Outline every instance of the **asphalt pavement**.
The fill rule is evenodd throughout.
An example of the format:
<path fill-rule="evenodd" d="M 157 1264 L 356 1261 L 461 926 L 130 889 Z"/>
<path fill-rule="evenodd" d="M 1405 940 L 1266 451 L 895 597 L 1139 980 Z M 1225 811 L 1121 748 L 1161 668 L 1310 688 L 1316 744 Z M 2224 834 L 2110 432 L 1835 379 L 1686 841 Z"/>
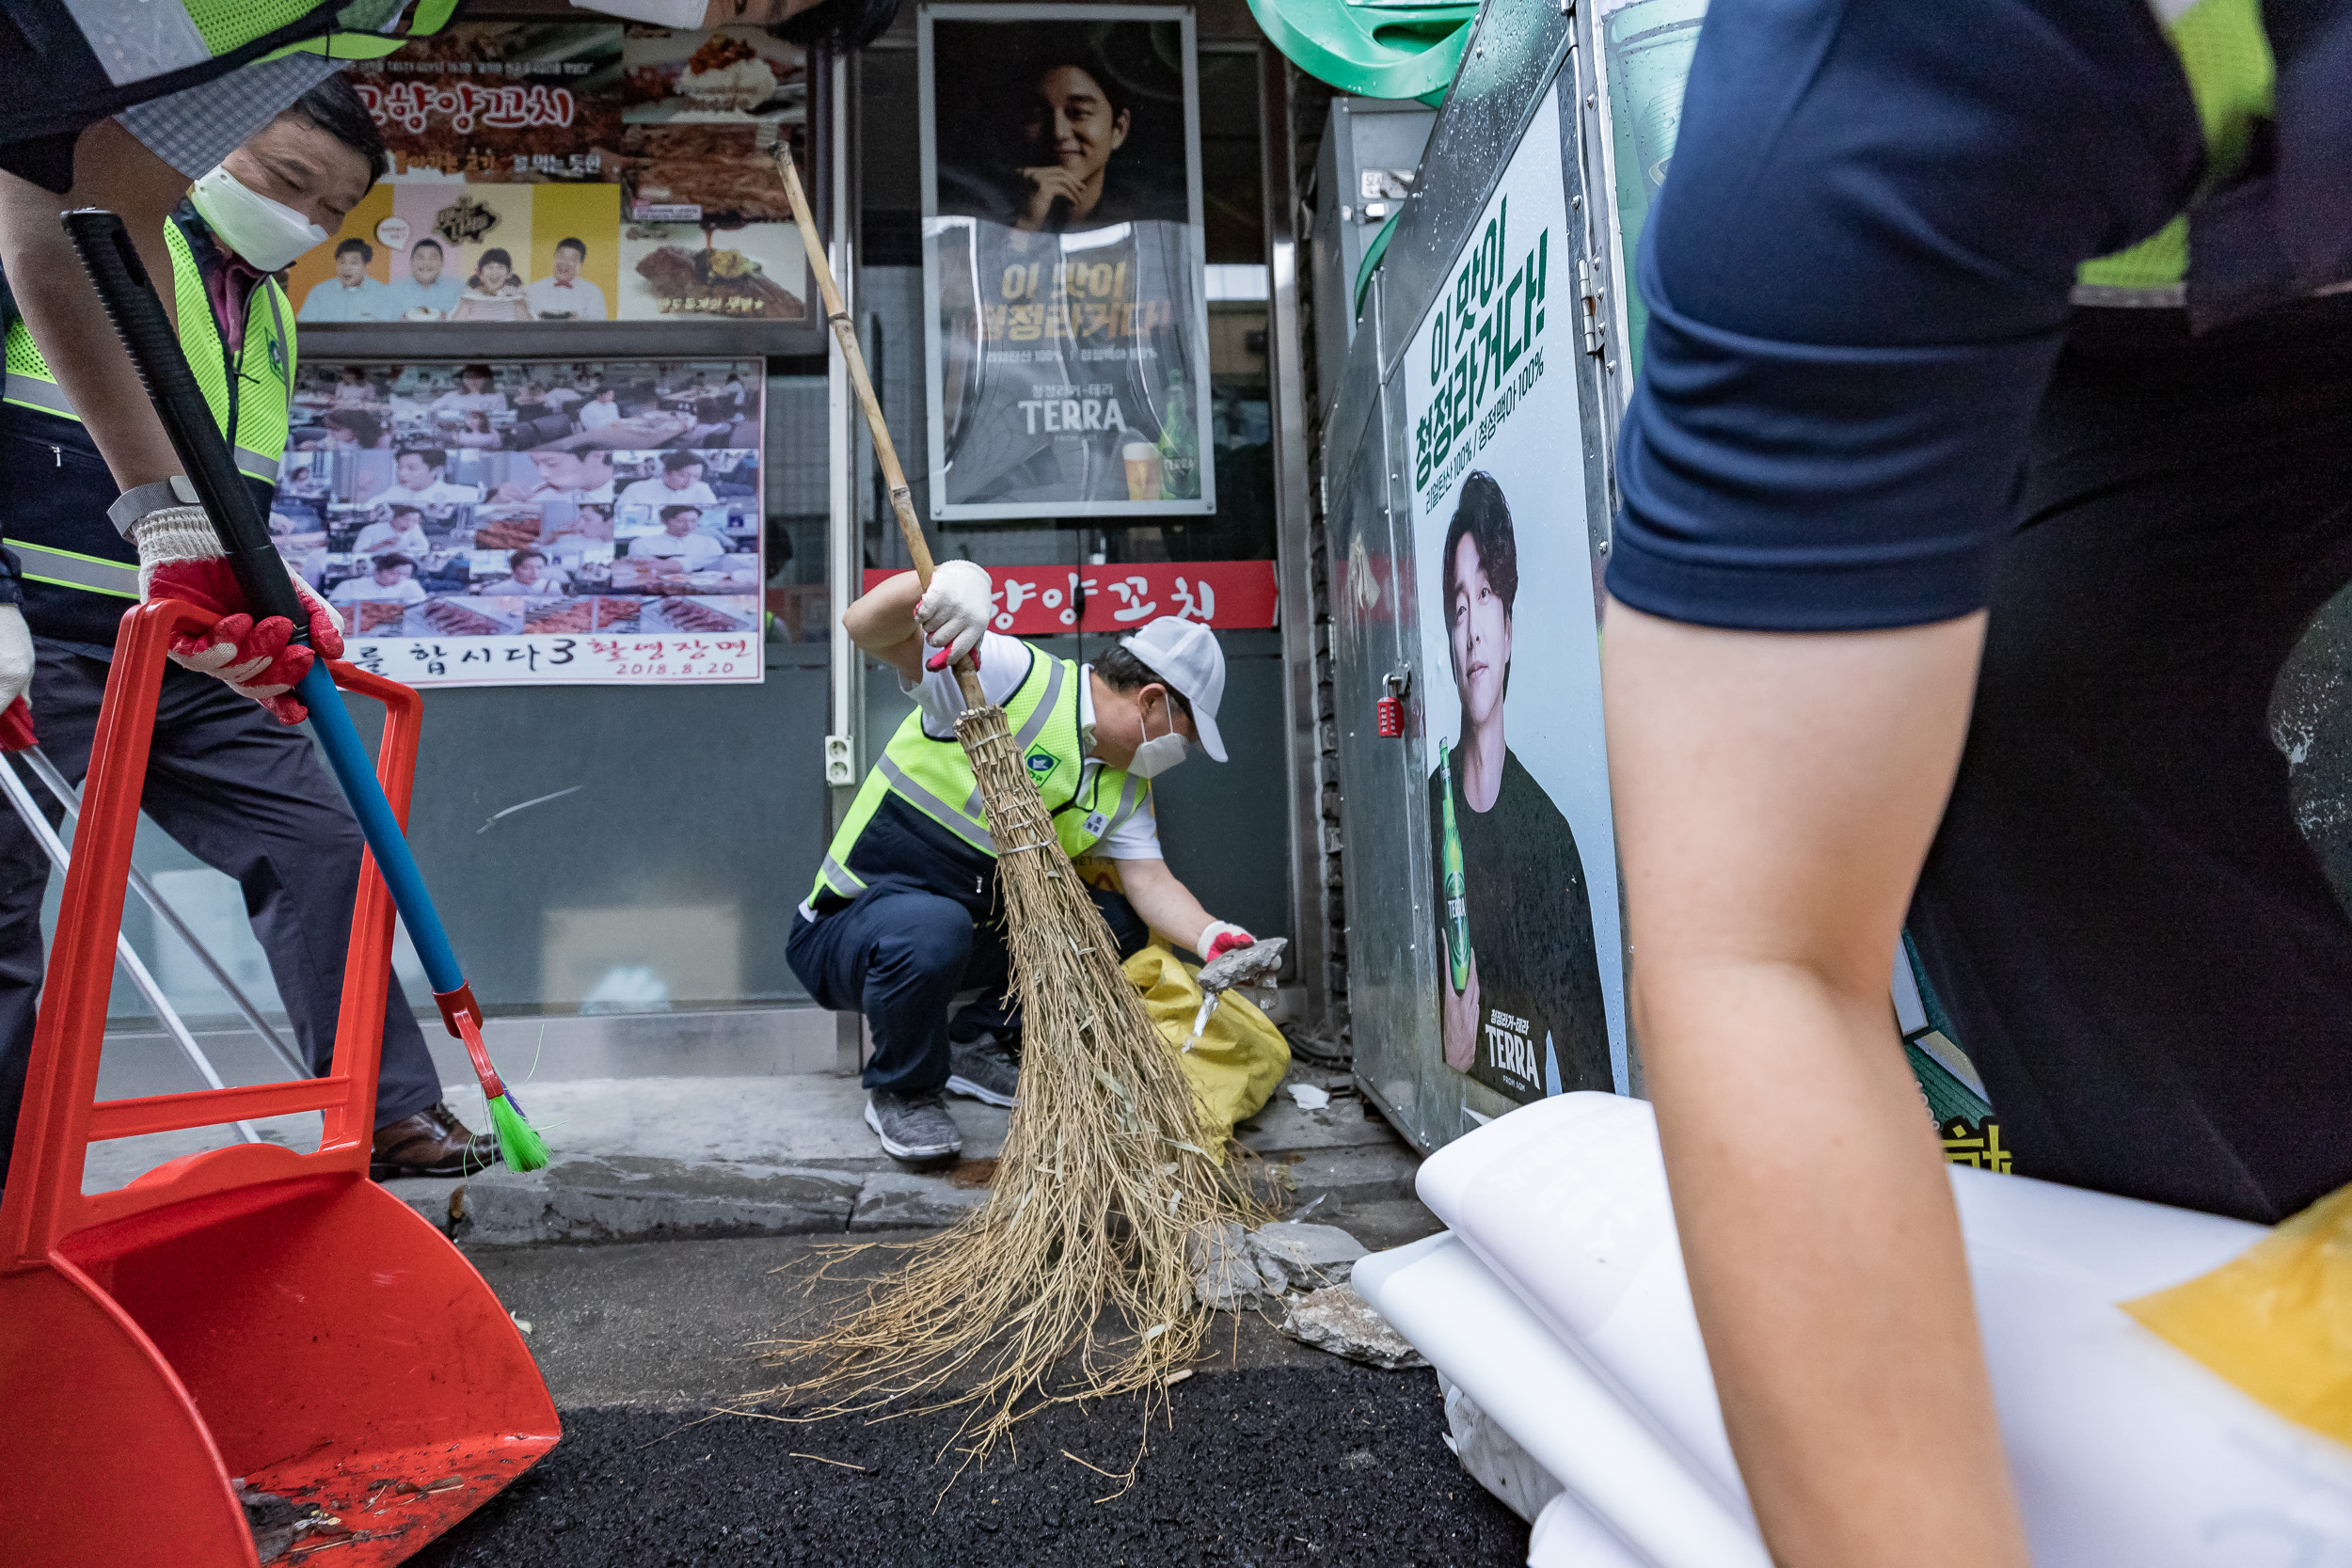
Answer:
<path fill-rule="evenodd" d="M 421 1568 L 489 1564 L 577 1568 L 779 1564 L 1150 1565 L 1309 1563 L 1504 1567 L 1525 1561 L 1527 1527 L 1469 1479 L 1443 1442 L 1444 1418 L 1433 1372 L 1376 1370 L 1295 1344 L 1256 1313 L 1221 1317 L 1208 1358 L 1170 1391 L 1172 1410 L 1147 1433 L 1132 1401 L 1059 1408 L 1017 1428 L 1017 1450 L 957 1479 L 952 1418 L 783 1422 L 715 1411 L 793 1415 L 790 1405 L 757 1399 L 784 1375 L 759 1364 L 758 1346 L 786 1319 L 841 1298 L 805 1281 L 828 1238 L 790 1237 L 475 1250 L 473 1259 L 520 1322 L 564 1417 L 564 1439 L 535 1470 L 412 1560 Z M 1417 1204 L 1381 1201 L 1314 1216 L 1346 1226 L 1372 1246 L 1394 1245 L 1435 1227 Z M 850 1263 L 851 1276 L 887 1263 L 879 1250 Z M 1127 1470 L 1142 1447 L 1131 1486 L 1105 1478 Z"/>

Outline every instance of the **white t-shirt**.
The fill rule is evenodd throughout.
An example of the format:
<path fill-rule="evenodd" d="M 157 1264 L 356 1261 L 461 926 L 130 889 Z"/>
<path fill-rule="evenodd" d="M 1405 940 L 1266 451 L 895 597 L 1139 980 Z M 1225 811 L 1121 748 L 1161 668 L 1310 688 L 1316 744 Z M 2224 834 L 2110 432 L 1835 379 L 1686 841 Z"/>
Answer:
<path fill-rule="evenodd" d="M 673 489 L 660 477 L 635 481 L 620 492 L 619 504 L 645 504 L 659 507 L 672 504 L 707 506 L 716 505 L 716 497 L 706 482 L 698 480 L 683 490 Z"/>
<path fill-rule="evenodd" d="M 421 527 L 412 526 L 403 532 L 388 520 L 371 523 L 359 531 L 354 545 L 354 553 L 364 556 L 374 556 L 396 551 L 413 556 L 423 555 L 431 547 Z"/>
<path fill-rule="evenodd" d="M 481 491 L 477 487 L 436 480 L 421 489 L 411 489 L 395 482 L 384 490 L 367 499 L 363 505 L 377 506 L 396 504 L 438 507 L 477 503 L 481 499 Z"/>
<path fill-rule="evenodd" d="M 682 557 L 684 570 L 700 571 L 727 552 L 718 542 L 698 531 L 691 531 L 681 538 L 664 533 L 638 537 L 630 542 L 628 554 L 633 558 Z"/>
<path fill-rule="evenodd" d="M 1002 705 L 1017 690 L 1029 673 L 1031 657 L 1050 657 L 1009 635 L 986 632 L 979 645 L 979 683 L 989 703 Z M 953 739 L 955 720 L 964 711 L 964 698 L 952 668 L 925 673 L 914 686 L 900 682 L 901 692 L 915 698 L 927 735 L 938 739 Z M 1142 793 L 1136 812 L 1095 846 L 1092 853 L 1113 860 L 1164 859 L 1149 782 L 1136 781 Z M 1107 814 L 1118 808 L 1116 792 L 1107 799 L 1089 799 L 1104 765 L 1090 757 L 1084 760 L 1077 796 L 1078 810 L 1091 806 Z M 1090 737 L 1095 720 L 1091 696 L 1090 665 L 1079 665 L 1078 720 L 1082 745 Z"/>
<path fill-rule="evenodd" d="M 568 576 L 557 567 L 546 566 L 534 582 L 526 585 L 514 576 L 487 590 L 476 590 L 496 594 L 508 594 L 527 596 L 561 596 L 568 592 Z"/>
<path fill-rule="evenodd" d="M 558 313 L 580 320 L 603 321 L 609 318 L 606 301 L 598 285 L 583 277 L 576 277 L 568 286 L 550 276 L 532 282 L 523 289 L 523 294 L 535 313 L 543 317 Z"/>
<path fill-rule="evenodd" d="M 592 431 L 618 422 L 623 417 L 623 412 L 617 403 L 606 403 L 600 400 L 591 400 L 582 404 L 579 409 L 576 417 L 582 429 Z"/>
<path fill-rule="evenodd" d="M 328 597 L 336 604 L 353 604 L 365 601 L 388 601 L 410 604 L 423 602 L 428 596 L 426 591 L 411 576 L 389 587 L 378 582 L 372 573 L 339 583 Z"/>

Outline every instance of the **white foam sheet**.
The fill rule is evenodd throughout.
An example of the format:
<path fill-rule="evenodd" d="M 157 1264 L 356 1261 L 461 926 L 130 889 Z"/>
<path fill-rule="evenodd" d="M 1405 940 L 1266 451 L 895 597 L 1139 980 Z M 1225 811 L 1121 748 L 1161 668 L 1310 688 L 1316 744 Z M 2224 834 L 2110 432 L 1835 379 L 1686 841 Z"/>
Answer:
<path fill-rule="evenodd" d="M 1624 1560 L 1642 1568 L 1770 1568 L 1754 1528 L 1733 1514 L 1477 1258 L 1450 1235 L 1442 1234 L 1358 1261 L 1354 1287 L 1492 1420 L 1631 1547 Z"/>
<path fill-rule="evenodd" d="M 2234 1256 L 2263 1232 L 2242 1222 L 1955 1166 L 1952 1179 L 2005 1442 L 2038 1568 L 2352 1568 L 2352 1451 L 2284 1420 L 2135 1323 L 2114 1303 L 2197 1275 Z M 1547 1328 L 1584 1353 L 1720 1493 L 1737 1483 L 1690 1301 L 1649 1106 L 1613 1096 L 1578 1093 L 1531 1104 L 1446 1147 L 1422 1166 L 1420 1196 Z"/>
<path fill-rule="evenodd" d="M 1532 1524 L 1527 1561 L 1530 1568 L 1656 1568 L 1650 1560 L 1631 1550 L 1571 1494 L 1564 1492 L 1551 1498 Z"/>

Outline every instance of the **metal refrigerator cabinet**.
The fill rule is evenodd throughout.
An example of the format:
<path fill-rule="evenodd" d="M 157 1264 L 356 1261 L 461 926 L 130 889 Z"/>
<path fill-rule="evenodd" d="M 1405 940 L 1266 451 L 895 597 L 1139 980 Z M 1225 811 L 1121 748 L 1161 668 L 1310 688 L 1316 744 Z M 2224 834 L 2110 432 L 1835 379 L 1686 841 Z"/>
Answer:
<path fill-rule="evenodd" d="M 1425 1152 L 1530 1099 L 1582 1086 L 1638 1092 L 1639 1073 L 1624 1021 L 1624 951 L 1598 712 L 1597 604 L 1612 495 L 1607 461 L 1623 380 L 1612 256 L 1621 243 L 1613 212 L 1597 213 L 1586 193 L 1611 188 L 1605 84 L 1596 73 L 1588 22 L 1546 0 L 1496 0 L 1486 8 L 1375 272 L 1340 373 L 1327 376 L 1324 456 L 1355 1068 L 1359 1085 L 1416 1147 Z M 1581 856 L 1581 889 L 1567 872 L 1533 889 L 1590 924 L 1577 942 L 1544 951 L 1488 911 L 1487 940 L 1462 943 L 1485 960 L 1478 1009 L 1461 1004 L 1446 933 L 1461 891 L 1441 886 L 1440 746 L 1468 732 L 1474 713 L 1507 712 L 1512 756 L 1544 799 L 1517 798 L 1574 846 L 1570 857 L 1490 854 L 1463 878 L 1534 876 Z M 1505 495 L 1519 571 L 1510 656 L 1527 664 L 1518 692 L 1481 710 L 1456 659 L 1443 597 L 1448 531 L 1480 485 Z M 1377 705 L 1395 696 L 1402 734 L 1382 736 Z M 1505 799 L 1490 792 L 1475 811 L 1501 810 Z M 1319 257 L 1319 289 L 1340 285 Z"/>

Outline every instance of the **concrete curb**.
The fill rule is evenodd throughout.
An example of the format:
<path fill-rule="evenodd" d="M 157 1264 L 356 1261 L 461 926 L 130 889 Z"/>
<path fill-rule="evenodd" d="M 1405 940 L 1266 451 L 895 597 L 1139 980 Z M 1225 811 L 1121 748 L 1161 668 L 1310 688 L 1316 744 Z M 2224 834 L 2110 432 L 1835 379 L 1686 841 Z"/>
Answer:
<path fill-rule="evenodd" d="M 469 1240 L 483 1246 L 818 1233 L 847 1229 L 865 1183 L 856 1172 L 688 1162 L 634 1156 L 563 1159 L 536 1172 L 494 1171 L 469 1180 L 464 1199 Z"/>

